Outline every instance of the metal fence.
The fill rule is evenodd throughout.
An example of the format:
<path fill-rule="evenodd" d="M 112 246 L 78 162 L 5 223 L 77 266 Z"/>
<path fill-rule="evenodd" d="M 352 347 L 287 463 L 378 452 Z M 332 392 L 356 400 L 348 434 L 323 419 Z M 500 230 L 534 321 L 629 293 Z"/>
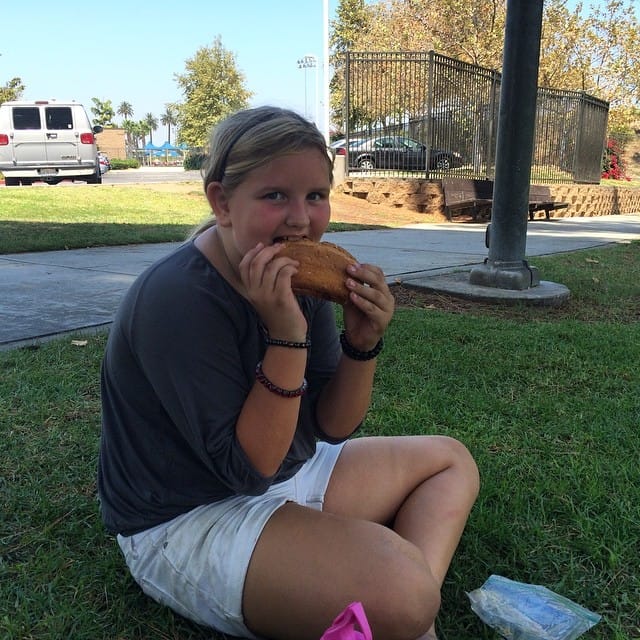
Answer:
<path fill-rule="evenodd" d="M 443 56 L 433 52 L 347 52 L 345 71 L 345 108 L 342 127 L 346 137 L 348 174 L 376 171 L 376 175 L 417 176 L 432 178 L 458 176 L 468 178 L 494 178 L 496 141 L 501 75 L 496 71 Z M 531 174 L 531 182 L 566 182 L 599 183 L 608 116 L 608 103 L 582 92 L 538 88 L 535 137 Z M 422 144 L 407 147 L 403 138 L 409 138 Z"/>

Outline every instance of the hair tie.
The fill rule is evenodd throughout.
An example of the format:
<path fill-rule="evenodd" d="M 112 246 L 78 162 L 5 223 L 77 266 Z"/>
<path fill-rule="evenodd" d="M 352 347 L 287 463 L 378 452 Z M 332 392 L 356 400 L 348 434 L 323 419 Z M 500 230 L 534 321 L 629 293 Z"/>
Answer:
<path fill-rule="evenodd" d="M 361 351 L 356 349 L 348 340 L 346 335 L 346 331 L 343 330 L 340 335 L 340 341 L 343 352 L 348 358 L 359 361 L 368 361 L 377 357 L 383 348 L 384 342 L 381 337 L 374 348 L 368 351 Z"/>

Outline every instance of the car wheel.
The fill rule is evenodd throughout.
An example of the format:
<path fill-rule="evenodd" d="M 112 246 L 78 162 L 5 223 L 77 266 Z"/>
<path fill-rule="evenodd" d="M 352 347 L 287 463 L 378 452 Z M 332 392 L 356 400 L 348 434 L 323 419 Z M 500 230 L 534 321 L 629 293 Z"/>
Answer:
<path fill-rule="evenodd" d="M 371 170 L 375 169 L 375 164 L 372 158 L 368 157 L 358 158 L 357 165 L 358 167 L 365 170 Z"/>
<path fill-rule="evenodd" d="M 451 167 L 451 163 L 449 157 L 445 156 L 439 156 L 436 161 L 436 168 L 442 170 L 449 170 Z"/>

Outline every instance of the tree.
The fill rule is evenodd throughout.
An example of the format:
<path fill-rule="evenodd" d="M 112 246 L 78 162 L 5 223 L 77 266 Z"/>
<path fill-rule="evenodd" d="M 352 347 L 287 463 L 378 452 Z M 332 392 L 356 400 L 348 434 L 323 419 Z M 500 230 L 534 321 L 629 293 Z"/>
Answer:
<path fill-rule="evenodd" d="M 612 106 L 617 107 L 640 105 L 640 25 L 631 1 L 608 0 L 605 6 L 596 6 L 586 20 L 586 46 L 590 52 L 591 91 L 611 102 Z"/>
<path fill-rule="evenodd" d="M 135 155 L 135 151 L 141 146 L 144 146 L 144 142 L 140 144 L 147 132 L 146 124 L 127 119 L 122 120 L 122 128 L 124 129 L 126 136 L 126 143 L 127 157 Z"/>
<path fill-rule="evenodd" d="M 205 147 L 211 128 L 231 113 L 248 106 L 248 100 L 253 94 L 245 88 L 245 76 L 237 69 L 235 56 L 223 47 L 220 36 L 217 36 L 211 47 L 201 47 L 192 58 L 187 60 L 185 73 L 174 76 L 184 95 L 186 101 L 178 108 L 177 121 L 179 129 L 178 139 L 191 147 Z"/>
<path fill-rule="evenodd" d="M 544 6 L 539 74 L 539 86 L 567 90 L 583 91 L 610 102 L 609 123 L 617 130 L 629 128 L 640 107 L 640 26 L 636 0 L 606 0 L 592 4 L 586 12 L 580 1 L 571 12 L 567 7 L 567 0 L 545 0 Z M 491 69 L 501 70 L 506 10 L 506 0 L 440 0 L 436 4 L 430 0 L 374 0 L 365 4 L 362 0 L 341 0 L 333 27 L 332 43 L 336 60 L 348 49 L 355 51 L 427 51 L 432 49 L 441 54 Z M 334 61 L 336 72 L 332 81 L 332 104 L 342 103 L 344 78 Z"/>
<path fill-rule="evenodd" d="M 147 124 L 143 121 L 136 121 L 125 119 L 123 122 L 122 126 L 126 133 L 127 139 L 127 154 L 132 155 L 140 147 L 144 146 L 144 138 L 148 131 Z"/>
<path fill-rule="evenodd" d="M 114 127 L 113 119 L 115 116 L 115 112 L 113 108 L 111 100 L 102 101 L 97 98 L 93 97 L 91 101 L 95 104 L 91 108 L 91 112 L 94 114 L 93 123 L 105 127 Z"/>
<path fill-rule="evenodd" d="M 565 0 L 546 0 L 544 17 L 540 70 L 540 85 L 549 87 L 586 92 L 610 102 L 609 130 L 623 148 L 625 136 L 631 135 L 631 124 L 636 119 L 640 102 L 640 25 L 632 1 L 608 0 L 604 4 L 592 6 L 589 14 L 585 14 L 582 3 L 577 4 L 572 14 L 565 8 Z"/>
<path fill-rule="evenodd" d="M 441 0 L 435 3 L 430 0 L 379 0 L 364 6 L 368 15 L 367 28 L 355 31 L 353 44 L 361 51 L 401 51 L 426 52 L 430 50 L 474 64 L 496 69 L 501 63 L 506 7 L 506 0 Z"/>
<path fill-rule="evenodd" d="M 146 128 L 146 131 L 149 135 L 150 139 L 150 143 L 153 144 L 153 139 L 152 137 L 153 131 L 157 129 L 158 125 L 158 121 L 156 117 L 151 113 L 147 113 L 144 118 L 143 122 Z"/>
<path fill-rule="evenodd" d="M 118 115 L 122 116 L 123 120 L 129 120 L 133 117 L 134 112 L 133 108 L 131 104 L 123 100 L 118 107 L 117 112 Z"/>
<path fill-rule="evenodd" d="M 330 40 L 330 44 L 332 48 L 331 63 L 335 72 L 330 82 L 330 103 L 333 121 L 341 123 L 341 130 L 346 131 L 348 127 L 343 112 L 345 101 L 345 64 L 347 51 L 356 49 L 356 44 L 361 33 L 366 32 L 369 28 L 370 17 L 363 0 L 340 0 L 336 13 L 336 20 L 331 23 L 332 29 Z M 362 120 L 362 115 L 357 111 L 358 107 L 351 104 L 352 113 L 346 116 L 349 122 L 356 122 Z"/>
<path fill-rule="evenodd" d="M 165 104 L 165 112 L 160 116 L 160 120 L 162 125 L 167 126 L 167 141 L 171 144 L 171 126 L 175 126 L 177 123 L 177 109 L 175 104 L 167 103 L 169 104 Z"/>
<path fill-rule="evenodd" d="M 7 101 L 19 100 L 25 88 L 20 77 L 14 77 L 5 84 L 4 86 L 0 87 L 0 104 Z"/>

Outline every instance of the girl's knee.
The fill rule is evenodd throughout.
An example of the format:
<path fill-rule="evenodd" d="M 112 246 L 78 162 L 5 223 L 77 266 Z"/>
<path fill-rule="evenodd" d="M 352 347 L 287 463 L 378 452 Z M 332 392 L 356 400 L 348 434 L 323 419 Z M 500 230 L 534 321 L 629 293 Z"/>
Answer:
<path fill-rule="evenodd" d="M 405 605 L 399 609 L 399 614 L 397 618 L 398 629 L 402 631 L 401 638 L 414 639 L 423 636 L 434 623 L 441 604 L 441 597 L 440 590 L 436 582 L 429 574 L 428 578 L 422 581 L 422 584 L 406 591 L 404 600 Z"/>
<path fill-rule="evenodd" d="M 380 637 L 389 640 L 413 640 L 425 634 L 433 624 L 440 607 L 440 591 L 436 582 L 427 570 L 418 569 L 412 572 L 405 572 L 403 578 L 396 583 L 386 583 L 372 610 L 367 612 L 372 625 L 374 637 Z"/>
<path fill-rule="evenodd" d="M 452 467 L 456 469 L 458 477 L 466 483 L 469 494 L 475 498 L 478 495 L 480 487 L 480 479 L 478 467 L 472 455 L 466 446 L 458 440 L 447 436 L 441 436 L 449 452 Z"/>

